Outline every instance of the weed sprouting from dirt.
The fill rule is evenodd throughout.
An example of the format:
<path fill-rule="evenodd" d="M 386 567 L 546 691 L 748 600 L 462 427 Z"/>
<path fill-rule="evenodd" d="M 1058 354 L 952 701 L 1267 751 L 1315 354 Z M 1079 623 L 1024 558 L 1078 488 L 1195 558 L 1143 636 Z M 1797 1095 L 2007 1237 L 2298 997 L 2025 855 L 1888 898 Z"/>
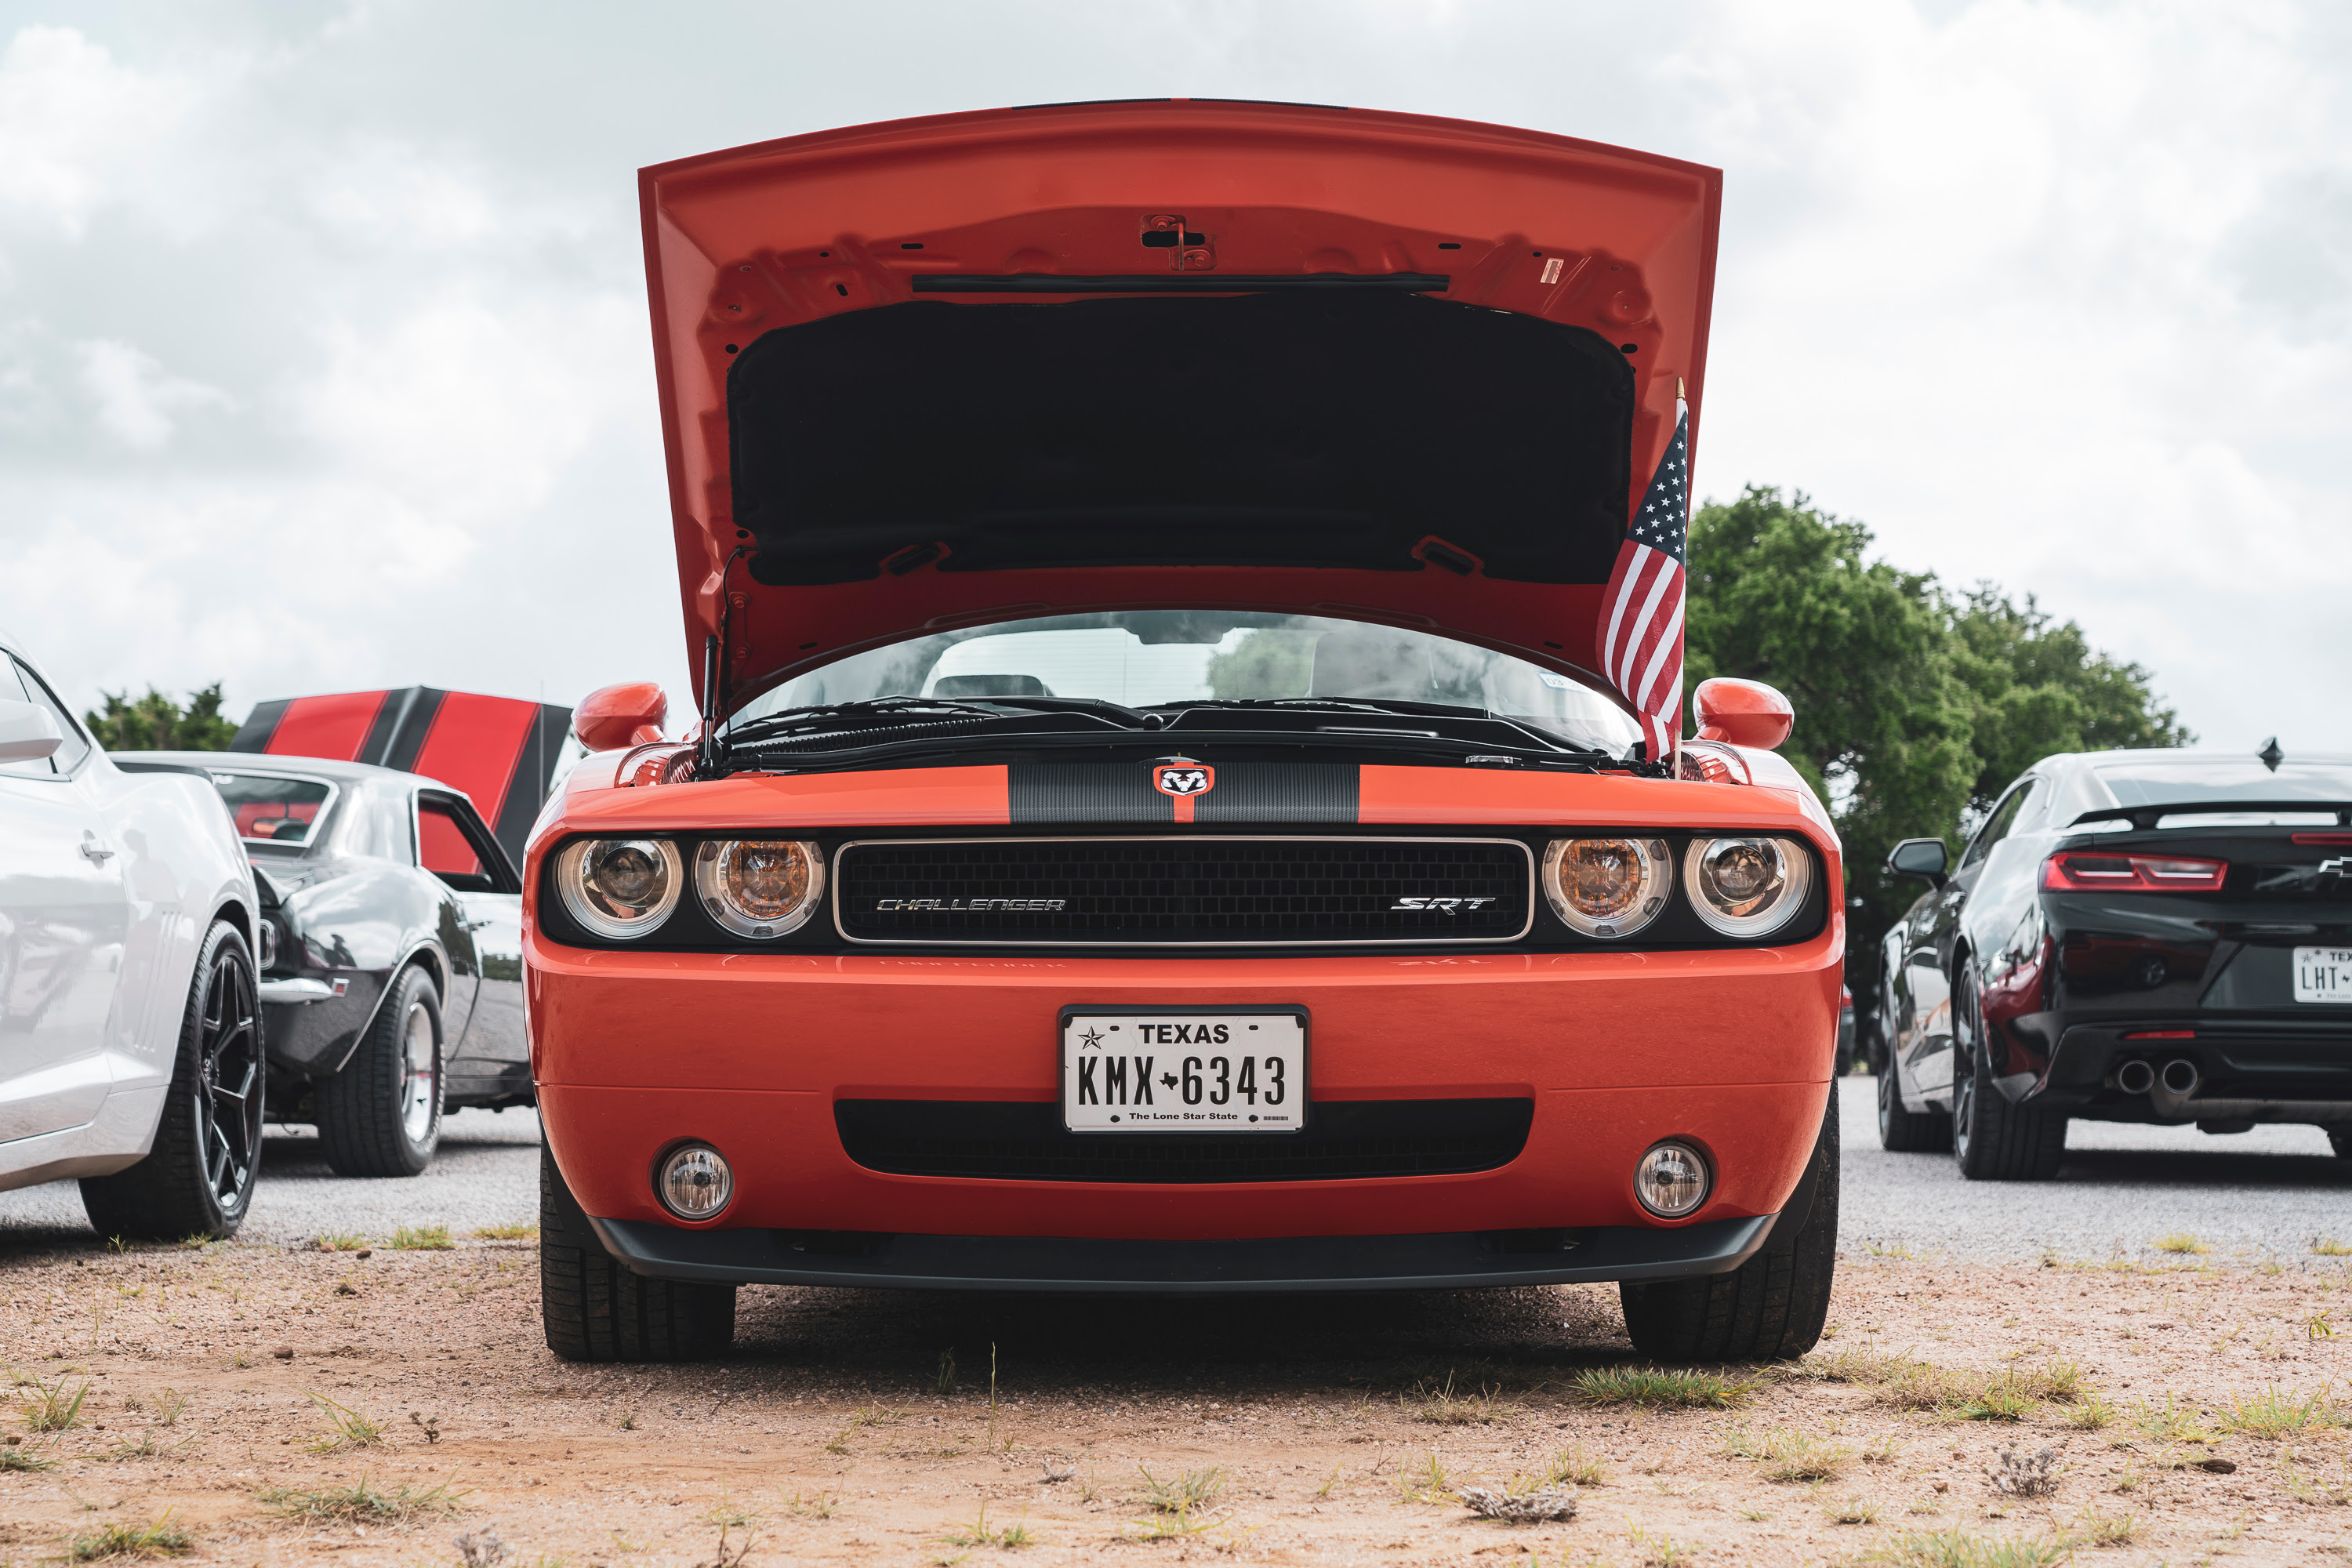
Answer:
<path fill-rule="evenodd" d="M 154 1403 L 154 1419 L 156 1425 L 168 1427 L 174 1426 L 189 1404 L 189 1396 L 167 1386 Z"/>
<path fill-rule="evenodd" d="M 2194 1234 L 2183 1232 L 2171 1232 L 2157 1238 L 2152 1245 L 2158 1250 L 2171 1255 L 2202 1255 L 2211 1253 L 2211 1244 L 2204 1241 Z"/>
<path fill-rule="evenodd" d="M 1902 1568 L 2050 1568 L 2072 1555 L 2072 1543 L 2066 1540 L 2040 1537 L 1990 1539 L 1956 1528 L 1948 1531 L 1907 1533 L 1874 1550 L 1864 1561 Z"/>
<path fill-rule="evenodd" d="M 437 1443 L 441 1436 L 438 1415 L 425 1416 L 411 1409 L 408 1420 L 420 1430 L 428 1446 Z"/>
<path fill-rule="evenodd" d="M 2075 1404 L 2065 1416 L 2066 1425 L 2077 1430 L 2089 1431 L 2102 1430 L 2115 1420 L 2115 1408 L 2102 1396 L 2091 1395 Z"/>
<path fill-rule="evenodd" d="M 331 1232 L 321 1234 L 317 1239 L 317 1246 L 320 1250 L 334 1252 L 357 1251 L 368 1246 L 367 1237 L 357 1233 Z"/>
<path fill-rule="evenodd" d="M 1843 1525 L 1854 1525 L 1874 1523 L 1879 1516 L 1880 1504 L 1857 1497 L 1850 1497 L 1842 1503 L 1831 1505 L 1823 1510 L 1824 1513 L 1832 1522 Z"/>
<path fill-rule="evenodd" d="M 389 1246 L 397 1250 L 450 1250 L 456 1246 L 446 1225 L 414 1227 L 403 1226 L 395 1228 Z"/>
<path fill-rule="evenodd" d="M 415 1519 L 453 1515 L 460 1511 L 466 1492 L 453 1490 L 446 1481 L 425 1489 L 404 1484 L 389 1491 L 372 1486 L 364 1473 L 353 1485 L 311 1491 L 287 1488 L 266 1488 L 257 1496 L 265 1508 L 278 1516 L 310 1522 L 396 1522 Z"/>
<path fill-rule="evenodd" d="M 311 1452 L 327 1453 L 348 1447 L 364 1448 L 383 1447 L 386 1422 L 373 1418 L 320 1394 L 305 1390 L 306 1395 L 320 1407 L 331 1431 L 308 1446 Z"/>
<path fill-rule="evenodd" d="M 1165 1513 L 1192 1512 L 1213 1506 L 1226 1486 L 1228 1475 L 1223 1468 L 1202 1468 L 1184 1470 L 1165 1482 L 1154 1477 L 1147 1468 L 1138 1466 L 1144 1483 L 1143 1502 L 1153 1510 Z"/>
<path fill-rule="evenodd" d="M 2134 1401 L 2126 1410 L 2129 1425 L 2145 1436 L 2164 1442 L 2207 1443 L 2214 1435 L 2200 1423 L 2194 1409 L 2179 1405 L 2171 1393 L 2167 1394 L 2161 1405 L 2144 1398 Z"/>
<path fill-rule="evenodd" d="M 787 1512 L 794 1516 L 821 1520 L 831 1518 L 838 1507 L 839 1500 L 835 1494 L 820 1492 L 805 1494 L 797 1491 L 783 1493 L 779 1489 L 779 1501 Z"/>
<path fill-rule="evenodd" d="M 1854 1455 L 1851 1447 L 1811 1436 L 1792 1428 L 1772 1428 L 1759 1432 L 1736 1427 L 1726 1436 L 1724 1453 L 1754 1461 L 1764 1479 L 1777 1482 L 1814 1482 L 1836 1479 Z"/>
<path fill-rule="evenodd" d="M 1911 1358 L 1863 1349 L 1853 1349 L 1806 1359 L 1799 1369 L 1830 1381 L 1863 1385 L 1880 1386 L 1928 1369 L 1926 1363 Z"/>
<path fill-rule="evenodd" d="M 1411 1396 L 1400 1395 L 1399 1406 L 1409 1410 L 1414 1419 L 1431 1424 L 1458 1426 L 1487 1426 L 1507 1421 L 1517 1415 L 1516 1405 L 1499 1399 L 1499 1388 L 1482 1384 L 1476 1394 L 1455 1391 L 1454 1375 L 1450 1370 L 1443 1384 L 1433 1389 L 1418 1384 Z"/>
<path fill-rule="evenodd" d="M 2221 1432 L 2274 1440 L 2293 1433 L 2343 1426 L 2347 1419 L 2346 1410 L 2321 1392 L 2298 1398 L 2294 1391 L 2270 1386 L 2253 1394 L 2232 1394 L 2227 1408 L 2217 1418 Z"/>
<path fill-rule="evenodd" d="M 1005 1550 L 1017 1550 L 1035 1543 L 1035 1538 L 1024 1521 L 1005 1528 L 992 1528 L 988 1522 L 986 1503 L 983 1500 L 976 1520 L 969 1524 L 954 1527 L 937 1539 L 947 1544 L 969 1547 L 994 1547 Z"/>
<path fill-rule="evenodd" d="M 2313 1255 L 2326 1257 L 2352 1257 L 2352 1244 L 2331 1236 L 2314 1237 L 2308 1248 Z"/>
<path fill-rule="evenodd" d="M 955 1350 L 950 1345 L 940 1352 L 934 1392 L 942 1396 L 952 1394 L 956 1390 L 957 1384 Z"/>
<path fill-rule="evenodd" d="M 1449 1475 L 1433 1449 L 1422 1463 L 1400 1473 L 1398 1487 L 1400 1501 L 1431 1503 L 1450 1500 L 1454 1495 Z"/>
<path fill-rule="evenodd" d="M 1670 1535 L 1663 1531 L 1653 1531 L 1639 1524 L 1629 1522 L 1628 1540 L 1643 1554 L 1641 1561 L 1651 1568 L 1681 1568 L 1691 1562 L 1697 1552 L 1697 1548 L 1676 1543 Z"/>
<path fill-rule="evenodd" d="M 55 1468 L 54 1461 L 45 1458 L 29 1449 L 12 1446 L 0 1448 L 0 1473 L 14 1472 L 26 1473 Z"/>
<path fill-rule="evenodd" d="M 1674 1407 L 1728 1408 L 1748 1399 L 1756 1386 L 1751 1382 L 1737 1382 L 1721 1374 L 1691 1369 L 1616 1366 L 1581 1370 L 1571 1382 L 1574 1392 L 1597 1404 L 1626 1404 Z"/>
<path fill-rule="evenodd" d="M 1605 1464 L 1598 1458 L 1588 1455 L 1580 1440 L 1570 1447 L 1555 1451 L 1546 1461 L 1541 1475 L 1544 1484 L 1556 1486 L 1564 1482 L 1571 1482 L 1581 1489 L 1604 1485 L 1607 1474 Z"/>
<path fill-rule="evenodd" d="M 470 1233 L 474 1238 L 485 1240 L 530 1240 L 539 1238 L 540 1227 L 536 1223 L 515 1222 L 491 1225 L 478 1227 Z"/>
<path fill-rule="evenodd" d="M 2138 1515 L 2128 1510 L 2116 1514 L 2106 1514 L 2086 1510 L 2073 1523 L 2069 1532 L 2077 1541 L 2095 1547 L 2120 1546 L 2128 1544 L 2138 1533 Z"/>
<path fill-rule="evenodd" d="M 73 1536 L 68 1544 L 68 1556 L 74 1562 L 91 1562 L 118 1557 L 182 1556 L 194 1550 L 195 1542 L 191 1531 L 172 1523 L 168 1511 L 162 1517 L 142 1526 L 112 1521 L 95 1531 Z"/>
<path fill-rule="evenodd" d="M 88 1380 L 68 1394 L 63 1375 L 51 1384 L 35 1378 L 27 1380 L 33 1392 L 22 1394 L 26 1405 L 23 1419 L 28 1428 L 37 1432 L 59 1432 L 79 1425 L 81 1409 L 92 1384 Z"/>
<path fill-rule="evenodd" d="M 748 1530 L 761 1522 L 761 1516 L 742 1508 L 732 1500 L 726 1488 L 722 1485 L 719 1500 L 703 1514 L 706 1521 L 725 1530 L 730 1528 Z"/>

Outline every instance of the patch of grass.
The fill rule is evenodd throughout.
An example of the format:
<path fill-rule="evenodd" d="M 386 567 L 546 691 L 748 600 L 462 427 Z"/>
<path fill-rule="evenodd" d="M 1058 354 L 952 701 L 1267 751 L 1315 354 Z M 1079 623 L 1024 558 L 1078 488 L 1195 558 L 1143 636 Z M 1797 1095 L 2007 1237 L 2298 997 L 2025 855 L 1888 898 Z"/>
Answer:
<path fill-rule="evenodd" d="M 2077 1430 L 2089 1431 L 2102 1430 L 2112 1423 L 2115 1417 L 2115 1408 L 2103 1397 L 2094 1394 L 2076 1403 L 2068 1412 L 2065 1418 L 2066 1425 Z"/>
<path fill-rule="evenodd" d="M 311 1491 L 285 1488 L 267 1488 L 257 1496 L 265 1508 L 281 1517 L 310 1522 L 377 1523 L 449 1516 L 461 1511 L 464 1491 L 453 1491 L 446 1482 L 424 1489 L 404 1484 L 389 1491 L 373 1487 L 364 1474 L 352 1486 Z"/>
<path fill-rule="evenodd" d="M 2168 1392 L 2161 1405 L 2144 1398 L 2134 1401 L 2125 1411 L 2130 1426 L 2145 1436 L 2164 1442 L 2209 1443 L 2215 1436 L 2201 1424 L 2194 1408 L 2179 1405 L 2174 1395 Z"/>
<path fill-rule="evenodd" d="M 834 1494 L 821 1492 L 805 1494 L 795 1491 L 785 1495 L 779 1489 L 779 1500 L 782 1507 L 793 1516 L 822 1520 L 831 1518 L 838 1507 L 839 1499 Z"/>
<path fill-rule="evenodd" d="M 80 1425 L 80 1412 L 91 1385 L 88 1380 L 68 1394 L 63 1375 L 51 1384 L 34 1378 L 26 1380 L 34 1392 L 22 1395 L 26 1405 L 23 1419 L 28 1428 L 37 1432 L 58 1432 Z"/>
<path fill-rule="evenodd" d="M 2290 1434 L 2317 1429 L 2333 1429 L 2346 1425 L 2346 1411 L 2322 1391 L 2298 1398 L 2294 1391 L 2271 1386 L 2252 1394 L 2232 1394 L 2228 1406 L 2217 1418 L 2221 1432 L 2274 1440 Z"/>
<path fill-rule="evenodd" d="M 1888 1434 L 1874 1440 L 1865 1447 L 1861 1456 L 1866 1462 L 1882 1464 L 1893 1462 L 1899 1455 L 1903 1443 Z"/>
<path fill-rule="evenodd" d="M 2191 1233 L 2173 1232 L 2158 1237 L 2151 1244 L 2158 1250 L 2172 1255 L 2203 1255 L 2212 1252 L 2212 1246 Z"/>
<path fill-rule="evenodd" d="M 1426 1423 L 1456 1426 L 1491 1426 L 1512 1419 L 1517 1412 L 1514 1405 L 1498 1399 L 1499 1389 L 1483 1384 L 1475 1394 L 1455 1391 L 1454 1373 L 1449 1372 L 1444 1384 L 1434 1389 L 1417 1387 L 1408 1405 L 1408 1396 L 1400 1395 L 1399 1406 L 1410 1409 L 1414 1419 Z"/>
<path fill-rule="evenodd" d="M 2105 1514 L 2085 1510 L 2074 1521 L 2069 1532 L 2079 1542 L 2095 1547 L 2129 1545 L 2139 1531 L 2137 1514 L 2128 1510 L 2116 1514 Z"/>
<path fill-rule="evenodd" d="M 1606 1483 L 1607 1470 L 1602 1459 L 1587 1454 L 1580 1440 L 1570 1447 L 1555 1451 L 1546 1461 L 1540 1475 L 1545 1485 L 1555 1486 L 1569 1482 L 1581 1488 L 1596 1487 Z"/>
<path fill-rule="evenodd" d="M 1144 1483 L 1143 1502 L 1157 1513 L 1190 1513 L 1213 1506 L 1229 1479 L 1226 1470 L 1218 1467 L 1202 1468 L 1185 1470 L 1165 1481 L 1152 1476 L 1147 1468 L 1138 1466 Z"/>
<path fill-rule="evenodd" d="M 1851 1496 L 1842 1503 L 1829 1506 L 1822 1510 L 1832 1522 L 1846 1525 L 1871 1524 L 1877 1521 L 1881 1507 L 1878 1503 Z"/>
<path fill-rule="evenodd" d="M 308 1397 L 320 1407 L 330 1428 L 329 1433 L 308 1446 L 310 1451 L 320 1453 L 332 1452 L 346 1447 L 367 1448 L 383 1447 L 386 1423 L 371 1417 L 315 1392 L 305 1391 Z"/>
<path fill-rule="evenodd" d="M 1826 1380 L 1866 1386 L 1881 1386 L 1931 1368 L 1911 1358 L 1859 1348 L 1809 1358 L 1801 1364 L 1802 1369 Z"/>
<path fill-rule="evenodd" d="M 1941 1531 L 1909 1532 L 1875 1549 L 1864 1561 L 1906 1568 L 2047 1568 L 2065 1561 L 2074 1548 L 2069 1541 L 2046 1537 L 1986 1538 L 1956 1528 Z"/>
<path fill-rule="evenodd" d="M 761 1515 L 745 1510 L 732 1500 L 723 1484 L 719 1498 L 703 1516 L 707 1521 L 723 1529 L 748 1529 L 761 1522 Z"/>
<path fill-rule="evenodd" d="M 395 1228 L 390 1245 L 393 1248 L 402 1250 L 443 1250 L 454 1248 L 455 1244 L 446 1225 L 413 1227 L 404 1226 Z"/>
<path fill-rule="evenodd" d="M 332 1232 L 321 1234 L 317 1239 L 320 1249 L 337 1252 L 356 1251 L 368 1246 L 367 1237 L 358 1233 Z"/>
<path fill-rule="evenodd" d="M 1451 1500 L 1454 1494 L 1450 1478 L 1435 1452 L 1431 1450 L 1423 1462 L 1400 1473 L 1398 1485 L 1400 1501 L 1433 1503 Z"/>
<path fill-rule="evenodd" d="M 538 1238 L 541 1229 L 536 1223 L 517 1222 L 478 1226 L 471 1234 L 476 1239 L 491 1240 L 530 1240 Z"/>
<path fill-rule="evenodd" d="M 154 1404 L 154 1419 L 157 1426 L 174 1426 L 189 1403 L 189 1396 L 167 1386 Z"/>
<path fill-rule="evenodd" d="M 1681 1568 L 1691 1562 L 1697 1553 L 1699 1548 L 1676 1543 L 1670 1535 L 1663 1531 L 1652 1531 L 1640 1524 L 1629 1522 L 1628 1540 L 1642 1554 L 1641 1561 L 1651 1568 Z"/>
<path fill-rule="evenodd" d="M 54 1468 L 54 1462 L 42 1458 L 31 1450 L 16 1447 L 0 1447 L 0 1473 L 14 1472 L 33 1472 Z"/>
<path fill-rule="evenodd" d="M 2352 1257 L 2352 1246 L 2333 1237 L 2315 1237 L 2310 1246 L 2310 1252 L 2315 1256 L 2331 1257 Z"/>
<path fill-rule="evenodd" d="M 1989 1379 L 1971 1395 L 1958 1406 L 1956 1414 L 1964 1419 L 2013 1422 L 2022 1420 L 2034 1410 L 2037 1401 L 2005 1378 Z"/>
<path fill-rule="evenodd" d="M 1738 1382 L 1721 1374 L 1691 1369 L 1615 1366 L 1581 1370 L 1572 1381 L 1572 1391 L 1597 1404 L 1631 1404 L 1648 1406 L 1728 1408 L 1748 1400 L 1756 1385 L 1751 1382 Z"/>
<path fill-rule="evenodd" d="M 181 1556 L 195 1550 L 195 1539 L 189 1531 L 170 1522 L 169 1512 L 144 1526 L 112 1521 L 95 1531 L 76 1535 L 68 1542 L 68 1557 L 74 1562 L 89 1562 L 119 1557 Z"/>
<path fill-rule="evenodd" d="M 1816 1438 L 1791 1428 L 1772 1428 L 1759 1432 L 1736 1427 L 1725 1441 L 1723 1452 L 1755 1462 L 1764 1479 L 1778 1482 L 1818 1482 L 1837 1479 L 1854 1454 L 1851 1447 Z"/>

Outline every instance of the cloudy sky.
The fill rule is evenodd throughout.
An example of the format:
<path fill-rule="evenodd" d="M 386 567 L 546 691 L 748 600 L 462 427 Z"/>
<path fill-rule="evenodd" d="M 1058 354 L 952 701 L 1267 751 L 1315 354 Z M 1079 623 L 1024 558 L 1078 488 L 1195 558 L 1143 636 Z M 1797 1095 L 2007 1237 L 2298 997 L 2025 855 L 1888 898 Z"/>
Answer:
<path fill-rule="evenodd" d="M 1699 493 L 1777 482 L 1873 525 L 1889 559 L 1962 584 L 1990 577 L 2084 623 L 2097 646 L 2149 666 L 2187 721 L 2215 744 L 2352 748 L 2352 11 L 2337 4 L 1685 3 L 1330 0 L 698 5 L 350 3 L 0 4 L 0 616 L 80 702 L 106 689 L 226 681 L 232 713 L 266 696 L 420 682 L 569 702 L 597 683 L 653 677 L 686 691 L 634 201 L 638 165 L 759 139 L 919 113 L 1068 99 L 1174 95 L 1298 99 L 1493 121 L 1653 150 L 1724 168 L 1727 201 Z"/>

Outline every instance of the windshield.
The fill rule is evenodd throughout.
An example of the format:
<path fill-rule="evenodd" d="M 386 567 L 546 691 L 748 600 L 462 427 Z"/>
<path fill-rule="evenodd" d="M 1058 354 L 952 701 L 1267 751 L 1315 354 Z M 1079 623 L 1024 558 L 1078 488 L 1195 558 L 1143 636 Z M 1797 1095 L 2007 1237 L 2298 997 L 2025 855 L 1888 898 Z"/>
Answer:
<path fill-rule="evenodd" d="M 1635 723 L 1605 696 L 1569 678 L 1521 659 L 1436 635 L 1342 620 L 1276 615 L 1154 611 L 1067 616 L 1001 623 L 906 641 L 846 658 L 809 672 L 754 700 L 732 715 L 736 724 L 801 707 L 910 697 L 984 700 L 992 697 L 1092 699 L 1139 709 L 1202 701 L 1375 700 L 1442 704 L 1517 719 L 1555 733 L 1572 745 L 1622 754 L 1641 738 Z"/>
<path fill-rule="evenodd" d="M 318 782 L 276 776 L 211 771 L 211 778 L 232 814 L 241 838 L 284 843 L 305 843 L 331 792 L 329 785 Z"/>

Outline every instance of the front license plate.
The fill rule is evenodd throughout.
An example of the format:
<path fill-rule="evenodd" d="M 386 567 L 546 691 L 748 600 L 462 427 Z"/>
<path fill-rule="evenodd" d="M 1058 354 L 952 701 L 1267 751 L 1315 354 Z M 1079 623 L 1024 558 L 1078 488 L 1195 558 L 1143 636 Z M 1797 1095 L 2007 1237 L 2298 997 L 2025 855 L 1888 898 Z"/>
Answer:
<path fill-rule="evenodd" d="M 2352 1005 L 2352 949 L 2312 946 L 2294 948 L 2294 995 L 2296 1002 Z"/>
<path fill-rule="evenodd" d="M 1305 1125 L 1308 1109 L 1306 1009 L 1099 1011 L 1068 1006 L 1061 1014 L 1062 1106 L 1066 1128 L 1075 1132 L 1296 1132 Z"/>

